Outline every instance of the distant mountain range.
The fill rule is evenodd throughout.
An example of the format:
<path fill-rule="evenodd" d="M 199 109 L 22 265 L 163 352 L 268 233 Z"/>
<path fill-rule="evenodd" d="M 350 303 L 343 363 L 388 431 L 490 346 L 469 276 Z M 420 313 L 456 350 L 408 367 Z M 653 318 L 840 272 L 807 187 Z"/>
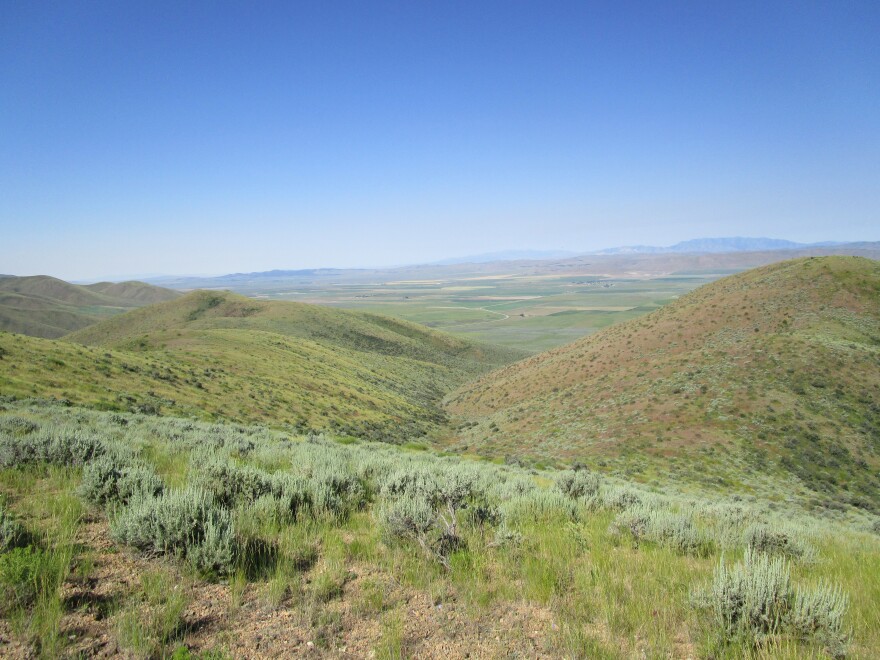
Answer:
<path fill-rule="evenodd" d="M 846 243 L 830 241 L 806 244 L 780 239 L 741 237 L 723 237 L 719 238 L 701 238 L 684 241 L 665 247 L 639 245 L 616 247 L 591 252 L 588 254 L 605 255 L 636 254 L 706 253 L 747 252 L 775 250 L 788 250 L 841 245 Z"/>
<path fill-rule="evenodd" d="M 680 242 L 670 246 L 656 246 L 640 245 L 615 247 L 592 251 L 542 250 L 506 250 L 435 261 L 426 265 L 454 265 L 472 263 L 488 263 L 500 261 L 562 259 L 585 255 L 669 254 L 688 253 L 704 254 L 738 252 L 752 252 L 774 250 L 789 250 L 838 246 L 847 243 L 829 241 L 814 243 L 800 243 L 782 239 L 743 237 L 722 237 L 718 238 L 698 238 Z"/>
<path fill-rule="evenodd" d="M 450 258 L 429 263 L 428 265 L 452 265 L 472 263 L 489 263 L 499 261 L 530 260 L 543 260 L 578 256 L 581 252 L 558 250 L 506 250 L 454 258 Z"/>

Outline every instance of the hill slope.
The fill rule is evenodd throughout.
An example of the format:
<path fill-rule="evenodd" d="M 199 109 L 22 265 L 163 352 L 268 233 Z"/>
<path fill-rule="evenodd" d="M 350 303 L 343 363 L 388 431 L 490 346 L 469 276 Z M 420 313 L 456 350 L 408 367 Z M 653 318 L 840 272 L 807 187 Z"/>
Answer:
<path fill-rule="evenodd" d="M 105 283 L 82 286 L 73 284 L 48 276 L 30 276 L 26 277 L 4 276 L 0 278 L 0 330 L 47 338 L 55 338 L 95 323 L 106 317 L 140 306 L 173 299 L 179 297 L 180 293 L 141 282 Z"/>
<path fill-rule="evenodd" d="M 863 258 L 831 257 L 793 260 L 756 269 L 706 285 L 651 314 L 498 370 L 452 395 L 448 408 L 461 419 L 461 445 L 482 452 L 564 462 L 581 460 L 651 481 L 661 476 L 727 489 L 779 492 L 782 479 L 798 493 L 835 507 L 844 502 L 880 511 L 880 263 Z"/>
<path fill-rule="evenodd" d="M 0 347 L 7 351 L 0 364 L 0 393 L 22 396 L 55 396 L 105 408 L 157 411 L 201 417 L 293 425 L 301 429 L 331 429 L 350 434 L 402 439 L 420 436 L 437 428 L 446 419 L 438 404 L 444 395 L 467 380 L 521 356 L 513 351 L 476 344 L 413 324 L 384 317 L 297 303 L 256 301 L 225 292 L 196 291 L 178 299 L 116 316 L 54 342 L 0 334 Z"/>

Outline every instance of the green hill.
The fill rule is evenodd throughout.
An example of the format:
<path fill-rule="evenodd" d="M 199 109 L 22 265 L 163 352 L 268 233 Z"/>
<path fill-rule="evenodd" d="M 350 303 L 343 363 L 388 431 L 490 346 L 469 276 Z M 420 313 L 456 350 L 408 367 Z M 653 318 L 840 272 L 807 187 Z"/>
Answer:
<path fill-rule="evenodd" d="M 880 512 L 880 262 L 861 258 L 831 257 L 792 260 L 756 269 L 706 285 L 655 312 L 498 370 L 459 390 L 448 402 L 460 426 L 459 447 L 487 454 L 563 463 L 581 461 L 651 482 L 669 479 L 742 492 L 772 493 L 779 500 L 802 495 L 817 504 L 834 507 L 850 504 Z"/>
<path fill-rule="evenodd" d="M 199 417 L 293 425 L 301 429 L 334 429 L 341 433 L 403 439 L 421 436 L 438 428 L 446 418 L 438 405 L 446 393 L 483 372 L 521 357 L 520 353 L 469 342 L 410 323 L 379 316 L 297 303 L 257 301 L 225 292 L 196 291 L 172 301 L 132 311 L 70 334 L 62 341 L 45 341 L 14 335 L 0 335 L 0 347 L 6 352 L 0 364 L 0 393 L 21 396 L 52 396 L 103 408 L 154 411 Z"/>
<path fill-rule="evenodd" d="M 126 281 L 124 282 L 102 282 L 86 285 L 82 288 L 90 290 L 111 298 L 146 305 L 172 300 L 181 295 L 179 292 L 138 281 Z"/>
<path fill-rule="evenodd" d="M 0 330 L 47 338 L 56 338 L 95 323 L 107 317 L 140 306 L 175 299 L 180 293 L 140 282 L 104 283 L 82 286 L 73 284 L 48 276 L 30 276 L 26 277 L 2 276 L 0 280 Z"/>

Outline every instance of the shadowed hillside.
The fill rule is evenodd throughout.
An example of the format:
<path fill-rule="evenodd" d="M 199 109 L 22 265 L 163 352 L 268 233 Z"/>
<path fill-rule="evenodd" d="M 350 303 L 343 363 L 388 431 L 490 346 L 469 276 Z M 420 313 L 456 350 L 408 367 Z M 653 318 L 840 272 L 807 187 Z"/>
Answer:
<path fill-rule="evenodd" d="M 113 317 L 53 343 L 14 335 L 0 335 L 0 346 L 6 351 L 0 366 L 0 393 L 60 397 L 104 408 L 174 413 L 200 417 L 294 425 L 301 429 L 335 429 L 340 432 L 386 438 L 418 437 L 437 428 L 446 418 L 438 404 L 444 395 L 467 380 L 522 356 L 514 351 L 483 346 L 413 324 L 383 317 L 296 303 L 256 301 L 225 292 L 197 291 L 177 299 Z"/>
<path fill-rule="evenodd" d="M 450 397 L 449 409 L 459 417 L 461 445 L 482 453 L 560 462 L 583 461 L 650 481 L 668 477 L 718 488 L 777 493 L 777 497 L 807 496 L 816 504 L 835 507 L 847 504 L 880 511 L 880 315 L 880 263 L 863 258 L 829 257 L 792 260 L 756 269 L 706 285 L 655 312 L 489 374 Z"/>
<path fill-rule="evenodd" d="M 47 338 L 55 338 L 95 323 L 107 317 L 141 306 L 176 299 L 181 293 L 141 282 L 104 283 L 82 286 L 73 284 L 48 276 L 30 276 L 26 277 L 2 276 L 0 280 L 0 330 Z"/>

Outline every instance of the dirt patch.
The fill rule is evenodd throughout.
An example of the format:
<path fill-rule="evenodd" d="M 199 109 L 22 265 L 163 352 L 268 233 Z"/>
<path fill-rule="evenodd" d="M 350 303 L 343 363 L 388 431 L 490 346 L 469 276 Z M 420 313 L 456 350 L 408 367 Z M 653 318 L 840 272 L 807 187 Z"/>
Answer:
<path fill-rule="evenodd" d="M 369 564 L 351 564 L 341 596 L 326 602 L 316 603 L 310 594 L 310 573 L 302 574 L 300 586 L 279 606 L 269 604 L 264 583 L 250 583 L 235 600 L 230 585 L 189 580 L 173 562 L 145 558 L 117 546 L 110 537 L 107 521 L 97 517 L 84 521 L 77 540 L 85 549 L 80 559 L 87 570 L 74 571 L 62 589 L 66 612 L 60 626 L 67 643 L 65 657 L 134 657 L 117 641 L 115 624 L 120 611 L 140 587 L 140 575 L 159 568 L 175 572 L 180 588 L 186 589 L 190 604 L 183 614 L 183 644 L 196 652 L 221 649 L 233 657 L 261 658 L 300 657 L 373 658 L 381 645 L 389 645 L 414 658 L 551 657 L 548 637 L 556 627 L 549 610 L 524 603 L 499 603 L 479 612 L 459 601 L 451 587 L 440 602 L 429 594 L 399 583 L 393 576 Z M 35 650 L 14 635 L 8 622 L 0 619 L 0 656 L 7 658 L 35 658 Z M 383 592 L 381 607 L 364 607 L 365 593 L 378 584 Z"/>

